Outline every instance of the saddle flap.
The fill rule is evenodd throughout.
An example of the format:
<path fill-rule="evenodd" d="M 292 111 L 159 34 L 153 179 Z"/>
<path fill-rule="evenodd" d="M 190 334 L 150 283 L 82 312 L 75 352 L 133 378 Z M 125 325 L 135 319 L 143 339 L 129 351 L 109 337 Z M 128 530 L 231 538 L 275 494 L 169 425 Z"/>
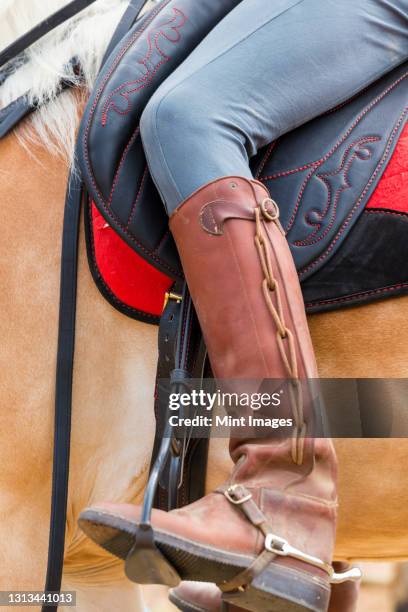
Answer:
<path fill-rule="evenodd" d="M 81 122 L 78 147 L 78 161 L 85 183 L 94 203 L 106 220 L 128 245 L 157 268 L 172 278 L 182 277 L 182 273 L 176 249 L 168 229 L 168 221 L 162 203 L 149 174 L 141 140 L 139 122 L 146 103 L 160 84 L 185 58 L 214 26 L 237 4 L 240 0 L 225 0 L 221 3 L 210 0 L 163 0 L 147 15 L 134 26 L 114 50 L 101 71 Z"/>
<path fill-rule="evenodd" d="M 406 63 L 379 80 L 346 103 L 284 136 L 257 157 L 254 165 L 257 178 L 265 183 L 280 207 L 282 221 L 301 279 L 305 279 L 322 267 L 340 247 L 362 212 L 378 184 L 396 146 L 407 119 L 408 83 L 408 64 Z"/>

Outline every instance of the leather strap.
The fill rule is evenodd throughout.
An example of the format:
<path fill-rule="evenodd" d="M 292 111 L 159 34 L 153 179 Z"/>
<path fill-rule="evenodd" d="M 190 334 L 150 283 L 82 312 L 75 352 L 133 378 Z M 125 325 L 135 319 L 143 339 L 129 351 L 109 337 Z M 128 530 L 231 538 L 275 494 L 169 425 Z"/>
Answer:
<path fill-rule="evenodd" d="M 264 514 L 253 500 L 252 495 L 241 483 L 236 485 L 219 487 L 216 491 L 221 493 L 233 504 L 239 507 L 254 526 L 261 530 L 264 536 L 272 532 L 272 528 Z M 234 591 L 248 584 L 268 566 L 272 560 L 276 558 L 277 555 L 265 549 L 247 568 L 230 580 L 219 585 L 220 590 L 224 592 Z"/>
<path fill-rule="evenodd" d="M 27 95 L 22 95 L 4 108 L 0 110 L 0 139 L 7 135 L 13 128 L 31 112 L 35 109 L 28 99 Z"/>
<path fill-rule="evenodd" d="M 64 553 L 64 544 L 67 508 L 70 446 L 72 395 L 73 363 L 74 355 L 77 282 L 78 241 L 82 196 L 82 185 L 77 173 L 72 171 L 68 182 L 64 214 L 61 268 L 58 345 L 56 379 L 54 439 L 52 485 L 48 559 L 45 592 L 59 591 L 61 587 Z M 56 612 L 58 605 L 43 605 L 42 612 Z"/>
<path fill-rule="evenodd" d="M 31 103 L 29 100 L 29 96 L 27 92 L 0 110 L 0 139 L 4 137 L 21 121 L 29 114 L 37 109 L 37 105 L 35 101 Z M 58 95 L 67 89 L 74 86 L 73 82 L 64 78 L 60 82 L 56 95 Z M 77 63 L 77 58 L 72 58 L 70 63 L 79 74 L 80 69 Z M 0 75 L 0 86 L 1 84 L 2 77 L 6 80 L 9 74 L 6 68 Z"/>
<path fill-rule="evenodd" d="M 156 380 L 155 408 L 156 430 L 151 462 L 151 470 L 154 465 L 162 443 L 163 433 L 167 425 L 169 393 L 172 385 L 176 384 L 189 388 L 191 378 L 201 379 L 206 366 L 206 350 L 202 338 L 201 330 L 186 285 L 178 280 L 170 293 L 160 321 L 159 330 L 159 350 Z M 204 495 L 204 477 L 208 446 L 208 438 L 188 440 L 187 430 L 183 439 L 174 438 L 172 446 L 173 451 L 161 475 L 155 499 L 155 507 L 165 510 L 170 510 L 200 498 Z M 176 298 L 182 295 L 182 301 Z"/>
<path fill-rule="evenodd" d="M 72 400 L 73 360 L 74 360 L 78 246 L 81 206 L 82 208 L 82 181 L 77 171 L 71 173 L 68 183 L 64 214 L 61 265 L 59 324 L 56 379 L 54 441 L 51 508 L 48 557 L 45 592 L 60 591 L 62 581 L 68 490 L 70 445 Z M 50 18 L 43 30 L 42 35 L 80 10 L 92 2 L 88 0 L 72 2 L 61 16 L 61 10 Z M 41 612 L 57 612 L 58 605 L 44 605 Z"/>
<path fill-rule="evenodd" d="M 72 0 L 71 2 L 42 21 L 3 50 L 0 54 L 0 68 L 11 60 L 15 58 L 48 33 L 92 4 L 96 0 Z"/>
<path fill-rule="evenodd" d="M 247 568 L 230 580 L 222 583 L 217 586 L 224 592 L 235 591 L 251 583 L 256 576 L 263 572 L 270 563 L 278 556 L 286 556 L 293 557 L 320 569 L 326 572 L 331 580 L 333 573 L 333 568 L 327 563 L 317 558 L 307 554 L 293 547 L 285 540 L 274 533 L 271 526 L 263 512 L 255 502 L 250 491 L 243 484 L 235 484 L 218 488 L 217 492 L 222 493 L 230 503 L 238 507 L 245 515 L 252 524 L 260 530 L 265 537 L 264 549 Z"/>
<path fill-rule="evenodd" d="M 131 0 L 113 34 L 110 42 L 106 50 L 102 62 L 103 66 L 117 45 L 127 33 L 138 19 L 141 12 L 148 0 Z"/>

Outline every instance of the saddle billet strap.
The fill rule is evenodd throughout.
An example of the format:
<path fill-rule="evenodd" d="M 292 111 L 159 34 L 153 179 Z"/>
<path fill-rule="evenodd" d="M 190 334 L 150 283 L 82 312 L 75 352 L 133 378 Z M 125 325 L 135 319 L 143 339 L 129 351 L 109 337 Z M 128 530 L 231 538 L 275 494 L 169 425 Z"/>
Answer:
<path fill-rule="evenodd" d="M 38 24 L 4 49 L 0 54 L 0 67 L 17 57 L 32 45 L 54 29 L 92 4 L 96 0 L 74 0 L 69 3 Z"/>
<path fill-rule="evenodd" d="M 204 488 L 205 463 L 198 463 L 196 455 L 197 447 L 206 458 L 208 447 L 208 437 L 189 442 L 189 431 L 186 427 L 181 438 L 174 436 L 174 428 L 168 420 L 169 408 L 168 401 L 170 392 L 180 392 L 190 388 L 193 375 L 197 376 L 199 369 L 201 378 L 205 372 L 206 349 L 200 350 L 203 345 L 199 324 L 186 283 L 184 283 L 182 295 L 175 295 L 174 303 L 175 309 L 166 302 L 164 321 L 175 312 L 178 316 L 171 333 L 177 328 L 177 335 L 172 335 L 171 351 L 161 345 L 161 352 L 159 356 L 158 381 L 163 383 L 162 399 L 156 407 L 160 411 L 157 417 L 159 426 L 156 430 L 155 447 L 153 453 L 149 479 L 145 491 L 139 525 L 133 546 L 127 556 L 125 564 L 125 573 L 130 580 L 137 581 L 140 570 L 140 563 L 150 559 L 160 559 L 160 567 L 163 574 L 163 584 L 178 584 L 177 575 L 156 547 L 151 520 L 151 513 L 155 500 L 161 509 L 169 510 L 188 503 L 192 497 L 185 494 L 186 475 L 190 476 L 190 483 L 195 476 L 201 474 L 200 483 Z M 171 366 L 169 381 L 162 381 L 159 377 L 159 373 L 168 373 Z M 167 344 L 170 340 L 165 331 L 160 338 Z M 186 467 L 194 464 L 198 467 L 196 474 Z M 199 488 L 195 493 L 200 498 L 205 492 Z"/>
<path fill-rule="evenodd" d="M 167 426 L 169 393 L 175 386 L 188 387 L 190 378 L 201 379 L 206 369 L 206 359 L 207 355 L 200 328 L 187 288 L 182 282 L 177 281 L 168 297 L 160 322 L 159 331 L 159 351 L 156 381 L 155 406 L 156 432 L 151 461 L 151 473 L 154 468 L 162 443 L 164 435 L 168 435 Z M 204 493 L 203 467 L 206 463 L 208 439 L 189 439 L 189 432 L 185 430 L 183 439 L 174 438 L 166 462 L 162 467 L 154 502 L 155 507 L 165 510 L 169 510 L 200 498 Z"/>
<path fill-rule="evenodd" d="M 48 558 L 45 592 L 59 592 L 61 587 L 64 552 L 64 544 L 67 508 L 70 446 L 72 400 L 73 361 L 74 357 L 77 281 L 78 242 L 82 196 L 82 185 L 78 175 L 72 171 L 68 182 L 64 214 L 61 267 L 58 343 L 55 400 L 55 412 L 52 487 Z M 43 605 L 42 612 L 56 612 L 58 605 Z"/>

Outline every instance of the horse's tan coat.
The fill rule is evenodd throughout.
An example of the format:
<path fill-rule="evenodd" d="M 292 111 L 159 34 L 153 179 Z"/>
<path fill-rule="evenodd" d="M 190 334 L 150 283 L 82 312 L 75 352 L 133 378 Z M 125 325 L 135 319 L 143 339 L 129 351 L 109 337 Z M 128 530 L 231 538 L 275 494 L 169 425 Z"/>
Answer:
<path fill-rule="evenodd" d="M 27 153 L 12 135 L 0 142 L 0 201 L 1 205 L 0 278 L 0 324 L 1 332 L 0 361 L 1 438 L 0 457 L 0 589 L 41 589 L 45 568 L 48 532 L 53 416 L 55 358 L 57 338 L 61 234 L 67 170 L 63 163 L 39 147 Z M 142 609 L 139 588 L 123 580 L 122 564 L 87 542 L 75 525 L 79 510 L 97 500 L 140 500 L 145 481 L 154 428 L 152 398 L 156 356 L 156 328 L 133 321 L 118 313 L 101 297 L 89 274 L 82 236 L 80 254 L 70 491 L 64 587 L 77 589 L 80 612 Z M 408 557 L 407 510 L 408 440 L 345 440 L 337 442 L 340 470 L 340 514 L 337 556 L 380 559 Z M 407 297 L 309 318 L 322 376 L 338 377 L 367 376 L 407 377 L 408 337 L 406 322 Z M 207 484 L 211 489 L 229 467 L 225 441 L 217 440 L 213 443 Z"/>

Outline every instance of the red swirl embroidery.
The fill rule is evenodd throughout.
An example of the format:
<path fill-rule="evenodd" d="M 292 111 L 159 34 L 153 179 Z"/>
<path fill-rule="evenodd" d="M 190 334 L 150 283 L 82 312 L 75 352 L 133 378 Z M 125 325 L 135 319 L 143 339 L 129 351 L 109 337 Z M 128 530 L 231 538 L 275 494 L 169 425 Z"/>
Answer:
<path fill-rule="evenodd" d="M 127 115 L 132 109 L 131 96 L 147 86 L 152 80 L 154 76 L 162 65 L 168 62 L 172 58 L 160 47 L 163 40 L 176 45 L 181 39 L 181 35 L 180 31 L 187 21 L 187 17 L 178 8 L 172 8 L 172 14 L 167 19 L 154 30 L 149 32 L 147 38 L 147 51 L 144 57 L 136 63 L 142 67 L 143 74 L 137 79 L 130 81 L 124 83 L 111 92 L 103 106 L 102 111 L 102 126 L 106 125 L 109 112 L 113 111 L 121 115 Z"/>

